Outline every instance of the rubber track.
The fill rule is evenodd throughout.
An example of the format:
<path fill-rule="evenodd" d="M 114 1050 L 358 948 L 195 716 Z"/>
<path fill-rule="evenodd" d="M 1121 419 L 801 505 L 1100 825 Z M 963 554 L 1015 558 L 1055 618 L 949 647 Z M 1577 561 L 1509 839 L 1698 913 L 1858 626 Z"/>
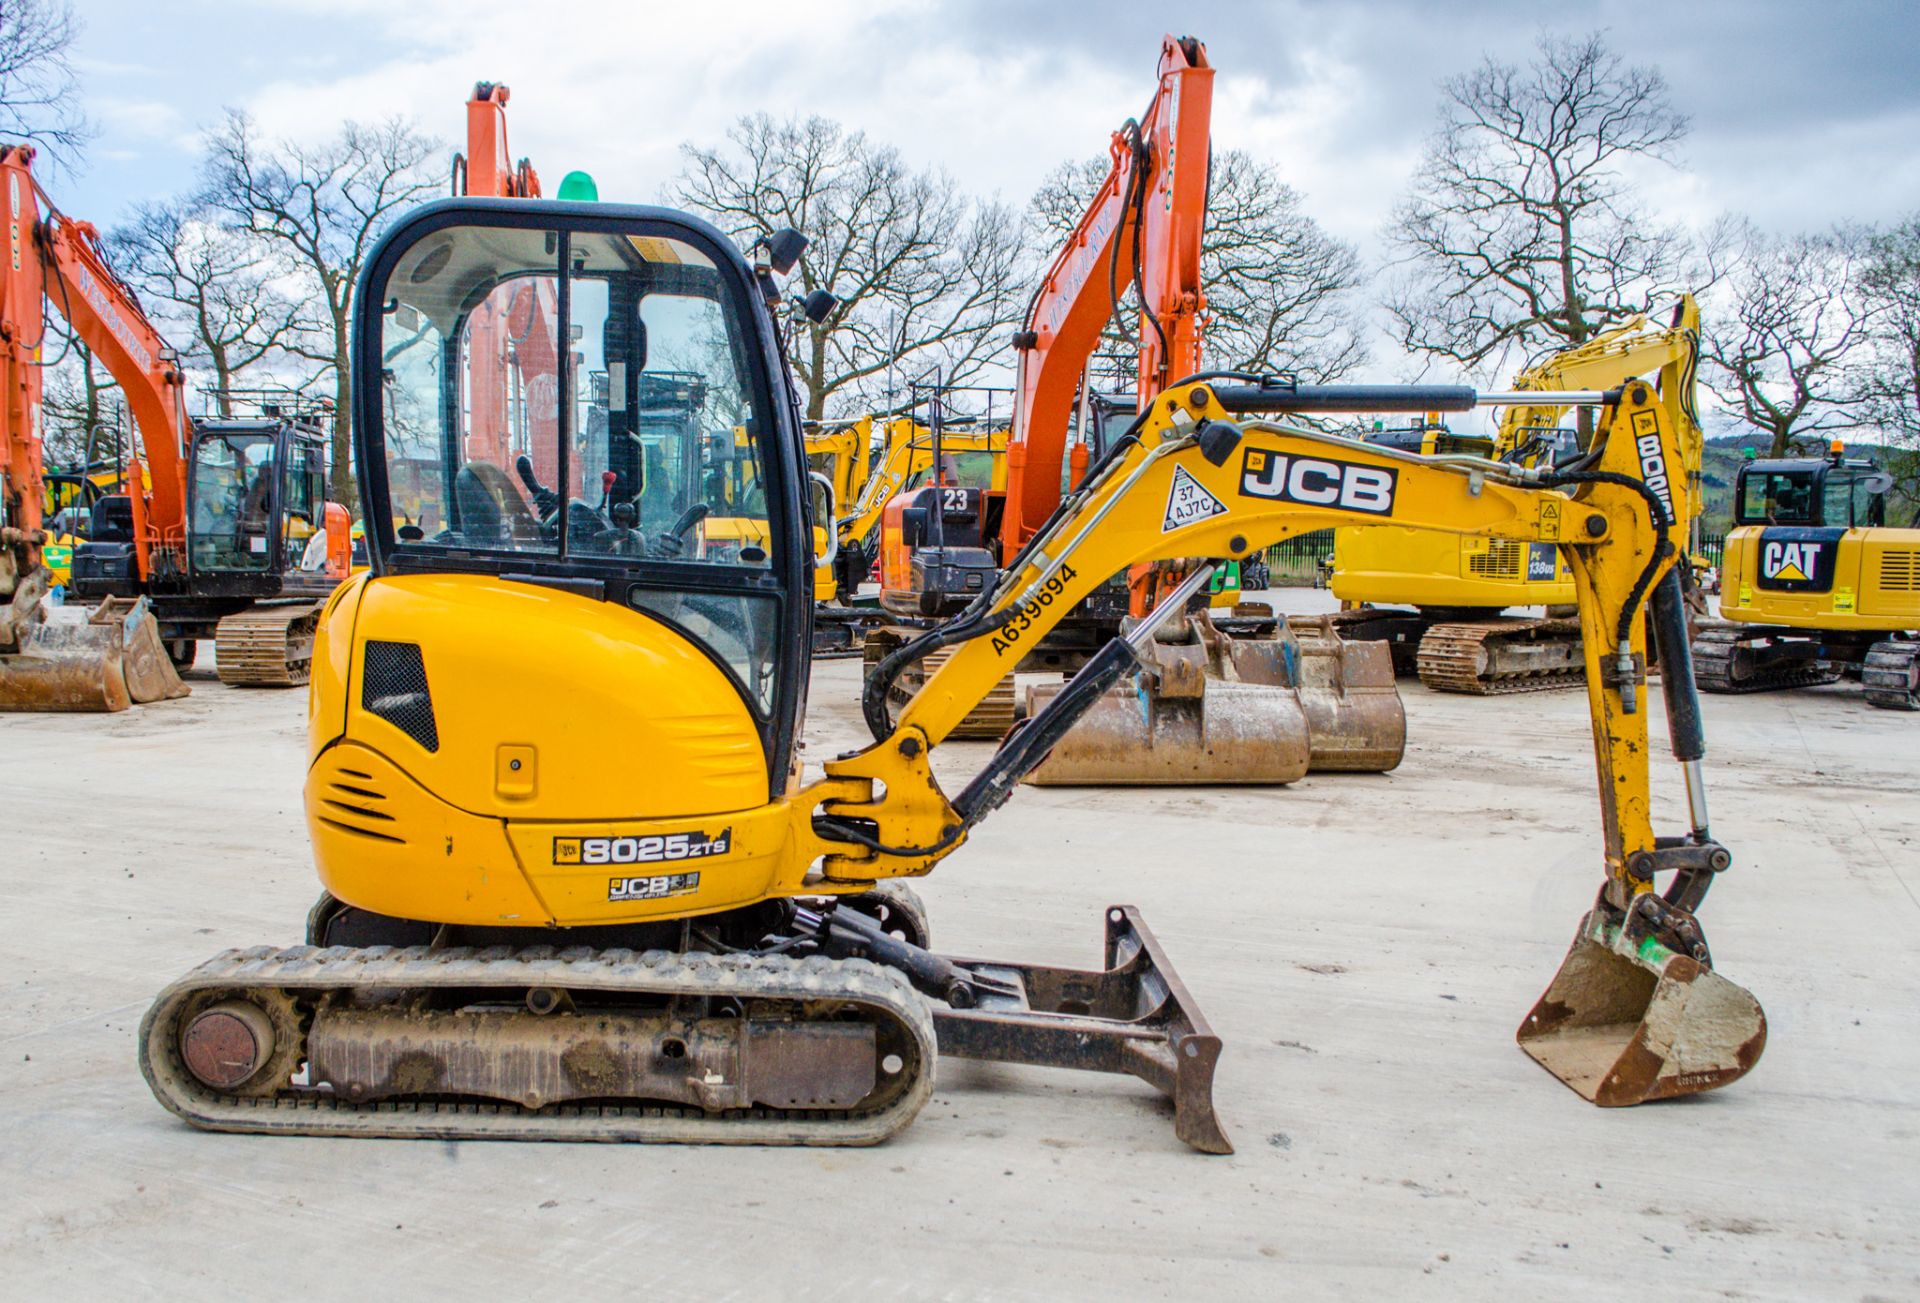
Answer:
<path fill-rule="evenodd" d="M 163 991 L 141 1024 L 139 1064 L 159 1102 L 194 1126 L 215 1131 L 354 1137 L 461 1139 L 521 1139 L 786 1145 L 872 1145 L 889 1138 L 909 1123 L 931 1095 L 937 1044 L 929 1006 L 900 974 L 867 961 L 577 948 L 382 948 L 235 949 L 213 958 Z M 372 988 L 418 990 L 500 987 L 517 990 L 542 985 L 586 992 L 853 1003 L 892 1018 L 919 1049 L 913 1079 L 890 1099 L 867 1111 L 742 1109 L 713 1113 L 685 1106 L 553 1106 L 534 1112 L 510 1103 L 378 1101 L 359 1106 L 325 1093 L 295 1093 L 256 1098 L 224 1096 L 200 1086 L 179 1059 L 177 1016 L 197 991 L 265 989 L 309 999 L 329 991 Z"/>
<path fill-rule="evenodd" d="M 1884 640 L 1871 645 L 1862 667 L 1862 683 L 1865 697 L 1870 704 L 1880 708 L 1910 711 L 1920 710 L 1920 691 L 1915 688 L 1915 662 L 1920 659 L 1920 642 Z"/>
<path fill-rule="evenodd" d="M 1744 680 L 1733 679 L 1732 661 L 1743 634 L 1735 629 L 1709 628 L 1697 633 L 1692 646 L 1696 685 L 1700 690 L 1717 694 L 1738 694 L 1832 684 L 1842 676 L 1840 668 L 1821 662 L 1802 663 L 1799 668 L 1779 667 L 1764 671 Z"/>
<path fill-rule="evenodd" d="M 1577 646 L 1580 638 L 1579 621 L 1570 619 L 1507 619 L 1434 624 L 1421 639 L 1418 652 L 1418 674 L 1424 685 L 1435 690 L 1476 695 L 1495 695 L 1574 688 L 1585 684 L 1584 664 L 1570 669 L 1482 678 L 1478 669 L 1479 649 L 1489 641 L 1518 633 L 1523 641 L 1535 642 L 1566 636 Z"/>
<path fill-rule="evenodd" d="M 216 628 L 216 669 L 222 683 L 239 686 L 299 686 L 309 681 L 312 651 L 321 605 L 318 601 L 257 606 L 221 619 Z"/>

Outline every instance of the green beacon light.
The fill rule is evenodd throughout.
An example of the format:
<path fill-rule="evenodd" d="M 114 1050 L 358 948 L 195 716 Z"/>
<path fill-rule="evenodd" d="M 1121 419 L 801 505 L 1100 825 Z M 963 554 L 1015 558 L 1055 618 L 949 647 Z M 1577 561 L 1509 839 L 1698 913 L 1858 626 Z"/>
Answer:
<path fill-rule="evenodd" d="M 597 184 L 590 175 L 582 171 L 571 171 L 562 179 L 556 198 L 562 201 L 576 201 L 595 202 L 599 198 Z"/>

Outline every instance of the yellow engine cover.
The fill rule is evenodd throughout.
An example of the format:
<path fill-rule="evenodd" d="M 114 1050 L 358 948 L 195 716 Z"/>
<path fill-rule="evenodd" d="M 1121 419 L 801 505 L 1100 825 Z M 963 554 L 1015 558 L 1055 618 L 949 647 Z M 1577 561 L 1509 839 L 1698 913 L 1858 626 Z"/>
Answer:
<path fill-rule="evenodd" d="M 1573 604 L 1576 599 L 1570 570 L 1549 545 L 1397 527 L 1336 528 L 1331 589 L 1343 601 L 1424 607 L 1472 607 L 1496 609 L 1512 606 Z"/>
<path fill-rule="evenodd" d="M 306 808 L 320 877 L 335 896 L 362 909 L 433 922 L 519 925 L 611 923 L 704 912 L 758 899 L 791 858 L 788 803 L 770 800 L 766 758 L 754 718 L 729 674 L 669 624 L 635 610 L 558 590 L 485 576 L 435 575 L 351 580 L 329 604 L 315 649 Z M 403 712 L 368 691 L 368 643 L 415 648 L 426 698 Z"/>

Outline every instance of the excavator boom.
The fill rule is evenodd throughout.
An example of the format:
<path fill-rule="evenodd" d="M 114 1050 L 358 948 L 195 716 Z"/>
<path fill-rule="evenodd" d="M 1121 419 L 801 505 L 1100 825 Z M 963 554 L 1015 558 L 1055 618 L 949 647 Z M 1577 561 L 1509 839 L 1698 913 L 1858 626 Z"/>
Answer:
<path fill-rule="evenodd" d="M 51 611 L 43 604 L 51 581 L 41 562 L 43 470 L 40 396 L 47 301 L 54 301 L 76 336 L 119 382 L 148 447 L 148 467 L 131 466 L 134 538 L 141 573 L 184 571 L 186 523 L 181 431 L 185 425 L 182 373 L 130 290 L 112 273 L 92 224 L 68 219 L 49 203 L 32 174 L 33 149 L 23 145 L 0 145 L 0 189 L 7 207 L 8 255 L 0 265 L 0 378 L 7 392 L 0 413 L 0 575 L 0 694 L 0 711 L 116 711 L 131 704 L 187 695 L 167 656 L 145 597 L 107 601 L 91 612 Z"/>

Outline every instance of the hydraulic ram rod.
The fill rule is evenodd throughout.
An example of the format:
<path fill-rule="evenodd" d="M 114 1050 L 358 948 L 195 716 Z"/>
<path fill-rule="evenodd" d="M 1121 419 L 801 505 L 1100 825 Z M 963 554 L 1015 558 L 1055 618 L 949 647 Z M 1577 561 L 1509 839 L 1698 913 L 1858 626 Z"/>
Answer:
<path fill-rule="evenodd" d="M 1232 412 L 1301 412 L 1334 413 L 1466 411 L 1489 406 L 1601 406 L 1618 402 L 1620 390 L 1478 391 L 1468 386 L 1436 385 L 1345 385 L 1249 386 L 1214 386 L 1213 393 L 1221 406 Z"/>

